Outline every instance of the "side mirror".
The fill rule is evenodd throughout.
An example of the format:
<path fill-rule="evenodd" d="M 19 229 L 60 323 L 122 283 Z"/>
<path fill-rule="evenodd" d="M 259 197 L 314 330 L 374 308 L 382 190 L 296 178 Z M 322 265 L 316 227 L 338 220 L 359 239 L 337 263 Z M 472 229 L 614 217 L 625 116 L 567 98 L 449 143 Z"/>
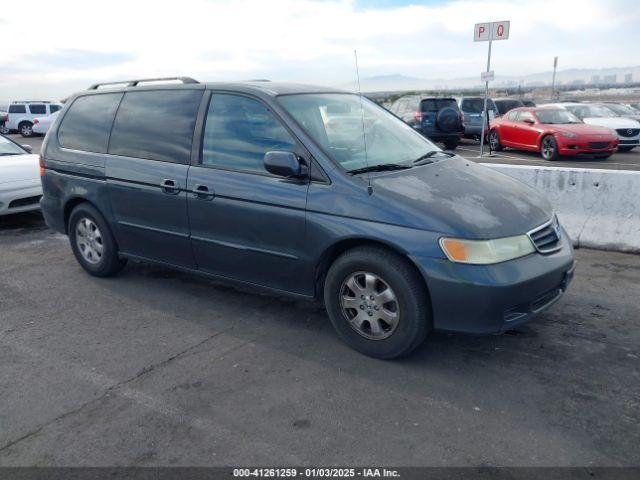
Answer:
<path fill-rule="evenodd" d="M 268 151 L 264 157 L 264 166 L 267 171 L 275 175 L 286 178 L 304 178 L 308 175 L 308 171 L 306 165 L 304 165 L 296 154 L 292 152 L 282 151 Z"/>
<path fill-rule="evenodd" d="M 29 153 L 32 153 L 33 151 L 33 149 L 31 145 L 30 145 L 25 144 L 20 146 Z"/>
<path fill-rule="evenodd" d="M 534 120 L 527 118 L 528 119 L 524 119 L 523 122 L 529 125 L 533 125 L 535 123 Z"/>

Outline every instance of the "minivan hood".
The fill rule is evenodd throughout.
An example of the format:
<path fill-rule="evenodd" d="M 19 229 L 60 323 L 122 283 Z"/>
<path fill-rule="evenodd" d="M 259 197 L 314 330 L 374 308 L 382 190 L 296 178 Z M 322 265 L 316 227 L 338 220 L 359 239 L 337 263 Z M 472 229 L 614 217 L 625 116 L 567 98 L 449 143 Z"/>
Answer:
<path fill-rule="evenodd" d="M 553 214 L 553 208 L 542 194 L 521 182 L 490 168 L 459 157 L 454 157 L 436 163 L 382 174 L 370 177 L 374 195 L 382 196 L 385 212 L 396 216 L 399 224 L 457 236 L 463 238 L 490 239 L 523 234 L 549 221 Z"/>
<path fill-rule="evenodd" d="M 22 155 L 12 155 L 0 156 L 0 184 L 16 182 L 26 180 L 39 179 L 39 159 L 38 155 L 32 154 L 26 154 Z"/>
<path fill-rule="evenodd" d="M 618 117 L 587 117 L 582 120 L 586 123 L 593 125 L 598 125 L 614 129 L 627 128 L 640 128 L 640 122 L 628 118 Z"/>

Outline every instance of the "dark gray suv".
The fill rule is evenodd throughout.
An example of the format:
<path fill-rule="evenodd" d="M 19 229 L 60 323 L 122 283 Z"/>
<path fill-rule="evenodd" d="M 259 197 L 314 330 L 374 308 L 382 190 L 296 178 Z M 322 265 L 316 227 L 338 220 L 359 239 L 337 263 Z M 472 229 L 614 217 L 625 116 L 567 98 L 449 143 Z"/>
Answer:
<path fill-rule="evenodd" d="M 392 104 L 389 110 L 414 128 L 433 141 L 443 143 L 448 150 L 454 150 L 458 145 L 464 132 L 462 120 L 462 115 L 455 98 L 425 97 L 417 95 L 409 95 L 400 98 Z"/>
<path fill-rule="evenodd" d="M 521 183 L 492 170 L 443 151 L 390 113 L 364 98 L 332 89 L 265 82 L 226 84 L 203 84 L 181 77 L 182 84 L 148 84 L 135 80 L 117 88 L 96 87 L 72 96 L 50 130 L 42 147 L 41 166 L 43 190 L 42 207 L 48 226 L 68 235 L 75 258 L 88 273 L 99 277 L 118 273 L 129 259 L 144 260 L 240 284 L 251 285 L 302 298 L 322 300 L 339 335 L 355 349 L 378 358 L 392 358 L 408 354 L 434 329 L 496 334 L 530 319 L 561 297 L 573 275 L 574 261 L 572 246 L 546 198 Z"/>

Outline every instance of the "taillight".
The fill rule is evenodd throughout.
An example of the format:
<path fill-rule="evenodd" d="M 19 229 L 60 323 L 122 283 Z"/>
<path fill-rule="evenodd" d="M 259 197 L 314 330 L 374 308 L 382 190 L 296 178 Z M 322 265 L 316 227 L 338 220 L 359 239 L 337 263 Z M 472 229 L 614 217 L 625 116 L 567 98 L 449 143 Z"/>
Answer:
<path fill-rule="evenodd" d="M 36 124 L 40 123 L 39 122 L 39 120 L 38 119 L 34 119 L 33 123 Z"/>
<path fill-rule="evenodd" d="M 422 119 L 422 112 L 420 111 L 416 111 L 414 114 L 414 119 L 417 121 L 421 121 Z"/>
<path fill-rule="evenodd" d="M 40 175 L 42 178 L 45 174 L 46 167 L 45 166 L 44 158 L 42 154 L 40 154 L 39 157 L 39 163 Z"/>

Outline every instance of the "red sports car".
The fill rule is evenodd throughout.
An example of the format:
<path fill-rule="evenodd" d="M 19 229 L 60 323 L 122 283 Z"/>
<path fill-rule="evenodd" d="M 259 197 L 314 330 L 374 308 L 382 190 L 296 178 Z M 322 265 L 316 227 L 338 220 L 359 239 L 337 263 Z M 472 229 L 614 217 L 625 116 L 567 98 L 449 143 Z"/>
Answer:
<path fill-rule="evenodd" d="M 591 155 L 600 158 L 608 158 L 617 148 L 619 141 L 615 132 L 609 128 L 585 124 L 577 117 L 567 110 L 550 107 L 540 107 L 536 108 L 515 108 L 502 117 L 492 121 L 490 125 L 489 141 L 492 149 L 499 152 L 503 147 L 540 152 L 544 160 L 556 160 L 561 156 Z"/>

